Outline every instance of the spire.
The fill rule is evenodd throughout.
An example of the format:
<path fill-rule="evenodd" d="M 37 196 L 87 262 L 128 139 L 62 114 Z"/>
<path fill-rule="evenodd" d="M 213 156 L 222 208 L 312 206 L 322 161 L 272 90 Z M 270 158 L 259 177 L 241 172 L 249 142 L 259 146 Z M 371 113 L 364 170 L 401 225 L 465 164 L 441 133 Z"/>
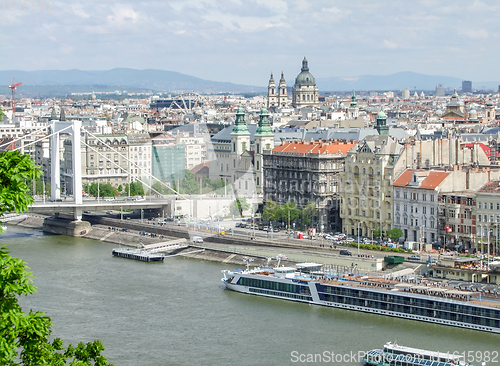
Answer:
<path fill-rule="evenodd" d="M 376 127 L 375 127 L 379 134 L 380 135 L 388 135 L 389 133 L 389 128 L 386 123 L 387 116 L 386 115 L 383 111 L 382 109 L 378 114 L 377 116 L 376 123 Z"/>
<path fill-rule="evenodd" d="M 50 121 L 51 120 L 57 120 L 57 116 L 56 114 L 55 107 L 53 107 L 51 113 Z"/>
<path fill-rule="evenodd" d="M 273 77 L 273 73 L 271 71 L 271 75 L 270 78 L 269 83 L 274 83 L 275 82 Z"/>
<path fill-rule="evenodd" d="M 304 58 L 302 62 L 302 66 L 301 71 L 309 71 L 308 64 L 308 62 L 305 55 Z"/>
<path fill-rule="evenodd" d="M 258 136 L 273 135 L 273 133 L 268 117 L 269 116 L 266 108 L 264 106 L 261 110 L 258 126 L 256 132 L 254 136 Z"/>
<path fill-rule="evenodd" d="M 286 82 L 285 80 L 283 71 L 282 71 L 280 80 L 280 84 L 285 84 Z"/>
<path fill-rule="evenodd" d="M 249 134 L 249 131 L 246 123 L 244 117 L 245 114 L 242 107 L 240 105 L 237 110 L 236 114 L 236 118 L 234 126 L 233 126 L 231 134 Z"/>
<path fill-rule="evenodd" d="M 63 108 L 61 106 L 61 111 L 59 120 L 62 121 L 66 121 L 65 113 Z"/>
<path fill-rule="evenodd" d="M 356 99 L 356 97 L 354 89 L 353 89 L 351 98 L 351 102 L 350 106 L 354 108 L 355 107 L 357 106 Z"/>

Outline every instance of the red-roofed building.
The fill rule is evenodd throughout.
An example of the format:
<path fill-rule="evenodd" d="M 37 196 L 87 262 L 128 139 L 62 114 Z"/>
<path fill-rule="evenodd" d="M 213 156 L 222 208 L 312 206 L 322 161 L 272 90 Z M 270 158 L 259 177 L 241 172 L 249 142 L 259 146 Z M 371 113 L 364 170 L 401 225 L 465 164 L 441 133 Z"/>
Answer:
<path fill-rule="evenodd" d="M 295 141 L 291 142 L 283 142 L 272 150 L 264 151 L 264 202 L 271 200 L 275 201 L 282 205 L 288 202 L 295 202 L 299 208 L 303 208 L 310 201 L 316 202 L 319 212 L 318 216 L 312 219 L 311 226 L 317 227 L 319 231 L 341 230 L 338 201 L 339 197 L 339 186 L 340 182 L 339 175 L 343 170 L 345 157 L 348 151 L 357 144 L 345 141 L 310 141 Z"/>
<path fill-rule="evenodd" d="M 402 230 L 404 234 L 404 239 L 410 241 L 428 243 L 432 243 L 438 241 L 438 195 L 442 188 L 443 183 L 450 177 L 451 172 L 424 170 L 405 170 L 392 184 L 394 192 L 394 227 Z"/>

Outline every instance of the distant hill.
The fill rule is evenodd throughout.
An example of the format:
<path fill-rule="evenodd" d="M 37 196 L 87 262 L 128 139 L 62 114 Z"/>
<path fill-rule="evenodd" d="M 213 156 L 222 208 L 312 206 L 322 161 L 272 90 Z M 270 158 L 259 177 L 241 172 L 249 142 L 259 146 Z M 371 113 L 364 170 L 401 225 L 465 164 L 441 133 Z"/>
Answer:
<path fill-rule="evenodd" d="M 26 95 L 37 96 L 51 96 L 66 95 L 72 92 L 81 92 L 126 90 L 130 92 L 142 92 L 147 91 L 177 93 L 185 92 L 214 93 L 226 92 L 233 93 L 267 93 L 267 85 L 259 86 L 252 86 L 206 80 L 176 72 L 151 69 L 141 70 L 125 68 L 117 68 L 106 71 L 57 70 L 23 71 L 16 70 L 0 71 L 0 95 L 8 96 L 10 92 L 7 86 L 11 84 L 12 77 L 24 84 L 17 91 L 20 96 Z M 453 77 L 421 74 L 410 72 L 401 72 L 389 75 L 365 75 L 353 77 L 340 77 L 316 78 L 317 85 L 321 93 L 332 91 L 369 90 L 378 90 L 383 91 L 407 88 L 411 91 L 417 90 L 434 91 L 438 84 L 442 84 L 446 88 L 461 90 L 462 79 Z M 473 90 L 498 89 L 498 82 L 473 82 Z"/>
<path fill-rule="evenodd" d="M 455 88 L 460 92 L 463 79 L 448 76 L 428 75 L 422 74 L 406 71 L 408 72 L 401 72 L 389 75 L 365 75 L 353 77 L 340 77 L 316 78 L 317 87 L 322 91 L 349 91 L 353 89 L 358 90 L 400 90 L 407 87 L 410 91 L 417 90 L 425 90 L 434 91 L 440 83 L 446 88 Z M 473 82 L 473 89 L 490 89 L 497 90 L 499 83 L 491 81 L 487 82 Z"/>
<path fill-rule="evenodd" d="M 122 68 L 118 68 L 106 71 L 58 70 L 23 71 L 18 70 L 0 71 L 0 94 L 8 94 L 10 90 L 6 87 L 11 83 L 12 77 L 21 82 L 27 87 L 38 86 L 40 91 L 40 86 L 89 86 L 100 90 L 107 89 L 113 90 L 112 86 L 120 86 L 120 90 L 126 87 L 132 87 L 136 89 L 145 90 L 176 93 L 193 91 L 203 93 L 234 92 L 265 92 L 267 87 L 261 87 L 241 85 L 225 82 L 210 81 L 183 74 L 177 72 L 151 69 L 141 70 Z M 63 91 L 67 88 L 57 88 Z M 22 93 L 21 87 L 18 92 Z"/>

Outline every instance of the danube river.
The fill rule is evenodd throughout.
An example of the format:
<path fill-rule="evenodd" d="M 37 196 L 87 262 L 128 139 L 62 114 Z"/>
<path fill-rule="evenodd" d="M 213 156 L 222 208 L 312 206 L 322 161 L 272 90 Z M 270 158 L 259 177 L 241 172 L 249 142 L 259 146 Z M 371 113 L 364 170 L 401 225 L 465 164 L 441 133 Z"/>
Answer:
<path fill-rule="evenodd" d="M 0 239 L 0 245 L 6 245 L 12 255 L 25 259 L 35 276 L 34 283 L 39 288 L 36 294 L 21 299 L 23 308 L 46 312 L 54 324 L 53 335 L 72 343 L 97 339 L 102 341 L 106 348 L 104 355 L 117 366 L 158 365 L 283 365 L 298 364 L 317 354 L 315 364 L 360 365 L 357 359 L 358 352 L 381 347 L 388 341 L 396 341 L 400 344 L 437 351 L 475 352 L 475 362 L 486 351 L 499 351 L 500 339 L 498 335 L 431 324 L 247 295 L 224 290 L 220 281 L 221 271 L 226 265 L 176 257 L 161 263 L 145 263 L 111 257 L 112 245 L 97 241 L 44 234 L 37 230 L 9 226 Z M 487 365 L 500 364 L 497 359 Z"/>

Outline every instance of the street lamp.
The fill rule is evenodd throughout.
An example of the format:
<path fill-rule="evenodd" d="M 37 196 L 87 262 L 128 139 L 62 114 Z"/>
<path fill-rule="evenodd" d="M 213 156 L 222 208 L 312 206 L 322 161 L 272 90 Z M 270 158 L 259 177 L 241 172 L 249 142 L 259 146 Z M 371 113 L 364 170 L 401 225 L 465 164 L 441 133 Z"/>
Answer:
<path fill-rule="evenodd" d="M 360 254 L 360 239 L 359 241 L 360 233 L 360 226 L 361 222 L 359 220 L 358 225 L 357 235 L 358 247 L 358 258 Z"/>

